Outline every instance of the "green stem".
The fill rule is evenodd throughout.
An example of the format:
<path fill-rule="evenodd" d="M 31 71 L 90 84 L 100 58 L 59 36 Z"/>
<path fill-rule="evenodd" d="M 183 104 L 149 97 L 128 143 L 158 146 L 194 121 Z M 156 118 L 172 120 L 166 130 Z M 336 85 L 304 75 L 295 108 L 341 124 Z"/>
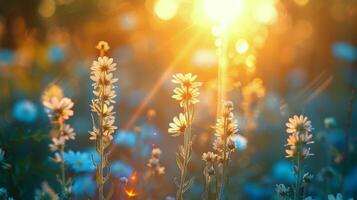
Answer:
<path fill-rule="evenodd" d="M 64 157 L 64 153 L 65 145 L 63 144 L 60 149 L 60 152 L 62 160 L 60 164 L 61 174 L 61 181 L 62 195 L 64 198 L 66 191 L 66 176 L 65 172 Z M 64 135 L 63 134 L 63 124 L 64 126 L 63 122 L 60 122 L 60 136 Z"/>
<path fill-rule="evenodd" d="M 220 191 L 219 199 L 221 199 L 223 198 L 223 194 L 225 185 L 226 170 L 227 164 L 227 142 L 228 138 L 226 134 L 227 134 L 227 119 L 228 118 L 224 117 L 224 131 L 223 136 L 225 137 L 224 144 L 224 149 L 223 154 L 224 152 L 223 158 L 223 162 L 222 175 Z"/>
<path fill-rule="evenodd" d="M 184 149 L 183 166 L 181 172 L 181 178 L 178 193 L 177 191 L 176 199 L 178 200 L 182 200 L 183 198 L 183 187 L 185 183 L 186 176 L 188 163 L 188 159 L 190 154 L 190 150 L 191 128 L 191 119 L 192 121 L 190 114 L 189 102 L 187 101 L 186 100 L 186 104 L 184 107 L 185 116 L 187 124 L 187 127 L 184 134 Z M 186 92 L 188 93 L 189 92 L 189 88 L 186 88 Z"/>
<path fill-rule="evenodd" d="M 100 122 L 99 141 L 99 148 L 100 160 L 98 172 L 98 178 L 97 176 L 98 184 L 99 200 L 104 200 L 103 189 L 104 181 L 103 183 L 103 178 L 104 160 L 104 156 L 103 137 L 103 132 L 104 118 L 103 114 L 104 106 L 104 97 L 103 99 L 105 92 L 105 86 L 103 85 L 101 89 L 102 89 L 102 93 L 100 97 L 101 111 L 100 118 Z M 103 80 L 105 80 L 105 71 L 103 74 Z"/>
<path fill-rule="evenodd" d="M 296 174 L 297 172 L 296 178 L 295 191 L 294 200 L 298 200 L 300 196 L 300 185 L 301 169 L 301 162 L 300 157 L 301 159 L 300 151 L 298 151 L 297 160 L 297 170 Z"/>

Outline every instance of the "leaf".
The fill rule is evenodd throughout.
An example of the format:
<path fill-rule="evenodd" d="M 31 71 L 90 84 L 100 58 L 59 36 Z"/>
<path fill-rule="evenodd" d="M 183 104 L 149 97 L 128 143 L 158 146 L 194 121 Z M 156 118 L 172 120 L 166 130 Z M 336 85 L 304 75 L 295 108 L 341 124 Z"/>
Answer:
<path fill-rule="evenodd" d="M 179 152 L 180 154 L 184 159 L 185 155 L 185 151 L 183 146 L 181 146 L 183 145 L 179 146 Z"/>
<path fill-rule="evenodd" d="M 180 158 L 179 154 L 176 153 L 176 158 L 177 164 L 180 170 L 182 171 L 183 167 L 182 169 L 183 165 L 182 167 L 182 162 Z"/>

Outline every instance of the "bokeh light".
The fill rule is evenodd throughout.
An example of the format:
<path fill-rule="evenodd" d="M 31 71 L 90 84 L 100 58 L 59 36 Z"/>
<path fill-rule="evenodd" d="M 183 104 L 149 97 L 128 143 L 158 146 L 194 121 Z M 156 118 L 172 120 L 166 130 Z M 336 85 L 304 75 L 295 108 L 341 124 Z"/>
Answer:
<path fill-rule="evenodd" d="M 169 20 L 173 18 L 176 14 L 178 9 L 178 1 L 176 0 L 157 0 L 154 6 L 154 11 L 157 16 L 162 20 Z"/>

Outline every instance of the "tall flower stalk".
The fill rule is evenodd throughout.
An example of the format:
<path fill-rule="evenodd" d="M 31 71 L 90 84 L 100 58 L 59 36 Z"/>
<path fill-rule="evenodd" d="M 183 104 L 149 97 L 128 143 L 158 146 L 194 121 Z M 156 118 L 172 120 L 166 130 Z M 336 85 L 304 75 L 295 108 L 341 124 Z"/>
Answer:
<path fill-rule="evenodd" d="M 176 200 L 182 200 L 184 192 L 191 186 L 193 182 L 193 178 L 188 179 L 187 170 L 188 164 L 191 158 L 191 154 L 193 141 L 192 129 L 192 125 L 195 113 L 195 104 L 199 102 L 197 98 L 199 94 L 199 89 L 197 88 L 203 84 L 195 81 L 197 76 L 190 73 L 184 74 L 179 73 L 173 76 L 172 82 L 180 85 L 174 89 L 174 95 L 171 97 L 179 101 L 180 107 L 183 108 L 183 113 L 180 113 L 178 117 L 173 117 L 173 122 L 169 124 L 170 128 L 169 127 L 168 132 L 175 136 L 184 135 L 184 145 L 179 146 L 179 150 L 176 156 L 177 164 L 180 170 L 180 182 L 175 181 L 178 188 L 176 196 Z"/>
<path fill-rule="evenodd" d="M 296 179 L 294 187 L 294 200 L 304 199 L 305 194 L 304 190 L 306 185 L 312 180 L 313 176 L 310 174 L 304 172 L 304 161 L 309 157 L 314 155 L 310 151 L 309 145 L 313 143 L 312 136 L 312 129 L 311 121 L 306 117 L 302 115 L 299 116 L 295 115 L 286 123 L 287 129 L 286 131 L 289 135 L 286 146 L 287 146 L 286 154 L 287 153 L 286 157 L 293 159 L 294 165 L 294 172 Z M 289 198 L 289 192 L 285 191 L 287 190 L 283 184 L 277 185 L 276 190 L 280 198 L 284 199 Z"/>
<path fill-rule="evenodd" d="M 212 147 L 216 150 L 217 154 L 210 152 L 203 154 L 202 159 L 206 162 L 206 166 L 204 170 L 204 173 L 206 181 L 206 192 L 209 199 L 222 199 L 225 188 L 228 181 L 228 164 L 231 159 L 231 155 L 235 150 L 236 147 L 234 141 L 235 137 L 238 132 L 238 127 L 234 117 L 233 110 L 233 103 L 229 101 L 225 101 L 223 105 L 223 109 L 222 115 L 218 118 L 215 127 L 214 125 L 215 133 L 215 139 Z M 214 182 L 215 187 L 212 188 L 216 191 L 211 192 L 212 179 Z"/>
<path fill-rule="evenodd" d="M 60 87 L 56 85 L 52 85 L 45 91 L 42 97 L 42 102 L 45 107 L 49 117 L 55 129 L 54 134 L 52 134 L 52 142 L 49 146 L 51 151 L 54 152 L 54 158 L 51 159 L 59 165 L 61 170 L 61 175 L 57 178 L 61 186 L 61 193 L 60 195 L 61 199 L 66 199 L 70 198 L 71 192 L 71 180 L 66 177 L 66 172 L 65 168 L 64 155 L 66 141 L 75 139 L 75 133 L 73 128 L 65 122 L 74 114 L 72 108 L 74 104 L 71 99 L 63 96 L 63 93 Z"/>
<path fill-rule="evenodd" d="M 107 150 L 111 143 L 116 126 L 114 126 L 115 119 L 113 110 L 114 110 L 112 103 L 115 103 L 114 99 L 116 95 L 114 90 L 115 86 L 113 84 L 119 80 L 117 78 L 113 78 L 113 74 L 112 72 L 116 70 L 116 63 L 113 63 L 113 58 L 108 58 L 105 54 L 109 49 L 108 42 L 100 41 L 96 47 L 100 53 L 98 60 L 94 61 L 91 68 L 91 75 L 90 77 L 93 82 L 93 93 L 95 96 L 90 105 L 92 112 L 96 113 L 97 123 L 93 120 L 93 128 L 90 132 L 90 140 L 94 140 L 96 149 L 100 157 L 98 164 L 93 163 L 97 169 L 97 181 L 99 200 L 103 200 L 105 199 L 103 190 L 105 182 L 109 179 L 109 164 L 107 156 Z"/>

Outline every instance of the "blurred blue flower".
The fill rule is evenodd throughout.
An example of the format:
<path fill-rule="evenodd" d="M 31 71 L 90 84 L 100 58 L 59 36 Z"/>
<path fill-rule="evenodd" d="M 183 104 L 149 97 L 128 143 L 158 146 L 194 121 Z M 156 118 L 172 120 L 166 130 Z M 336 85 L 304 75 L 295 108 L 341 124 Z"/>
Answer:
<path fill-rule="evenodd" d="M 116 161 L 112 163 L 110 167 L 110 171 L 112 175 L 118 178 L 125 177 L 130 177 L 133 172 L 133 170 L 131 166 L 120 161 Z"/>
<path fill-rule="evenodd" d="M 140 155 L 141 157 L 146 158 L 148 157 L 151 152 L 152 148 L 151 145 L 147 144 L 146 144 L 142 146 L 141 145 Z"/>
<path fill-rule="evenodd" d="M 128 131 L 123 130 L 119 130 L 115 135 L 114 143 L 124 147 L 131 148 L 135 147 L 135 146 L 137 142 L 137 137 L 136 133 Z"/>
<path fill-rule="evenodd" d="M 247 147 L 247 139 L 243 136 L 238 134 L 234 136 L 233 135 L 232 139 L 234 143 L 237 150 L 240 151 L 244 151 Z"/>
<path fill-rule="evenodd" d="M 87 195 L 91 197 L 95 194 L 96 188 L 96 183 L 91 176 L 91 175 L 87 174 L 89 175 L 79 176 L 75 178 L 74 177 L 72 189 L 74 194 L 77 196 Z"/>
<path fill-rule="evenodd" d="M 77 172 L 90 172 L 95 170 L 95 166 L 94 166 L 92 158 L 90 153 L 84 152 L 77 152 L 69 151 L 64 153 L 64 159 L 66 164 L 73 170 Z M 95 159 L 93 155 L 94 161 Z"/>
<path fill-rule="evenodd" d="M 276 182 L 283 183 L 291 183 L 294 181 L 293 166 L 288 161 L 282 160 L 275 163 L 272 168 L 272 175 Z"/>
<path fill-rule="evenodd" d="M 158 133 L 158 129 L 153 124 L 147 123 L 143 123 L 139 126 L 141 130 L 141 132 L 140 136 L 142 140 L 147 139 L 160 140 L 160 135 Z"/>
<path fill-rule="evenodd" d="M 33 122 L 37 119 L 38 111 L 37 106 L 36 108 L 35 104 L 28 100 L 21 100 L 16 102 L 13 108 L 13 112 L 12 113 L 14 118 L 19 121 L 27 123 L 29 123 Z"/>
<path fill-rule="evenodd" d="M 252 183 L 246 183 L 244 186 L 244 191 L 247 196 L 252 200 L 256 200 L 269 199 L 270 195 L 271 195 L 271 191 L 270 190 L 257 185 Z"/>
<path fill-rule="evenodd" d="M 8 49 L 3 49 L 1 50 L 0 51 L 0 64 L 3 63 L 7 64 L 11 64 L 11 63 L 13 60 L 15 56 L 13 51 Z"/>
<path fill-rule="evenodd" d="M 349 62 L 355 62 L 357 59 L 357 48 L 353 45 L 349 43 L 345 42 L 337 42 L 333 44 L 332 48 L 332 52 L 335 57 L 343 60 Z"/>
<path fill-rule="evenodd" d="M 48 52 L 48 57 L 50 61 L 54 63 L 58 63 L 62 61 L 64 59 L 65 55 L 64 48 L 56 45 L 53 45 L 49 47 Z"/>

